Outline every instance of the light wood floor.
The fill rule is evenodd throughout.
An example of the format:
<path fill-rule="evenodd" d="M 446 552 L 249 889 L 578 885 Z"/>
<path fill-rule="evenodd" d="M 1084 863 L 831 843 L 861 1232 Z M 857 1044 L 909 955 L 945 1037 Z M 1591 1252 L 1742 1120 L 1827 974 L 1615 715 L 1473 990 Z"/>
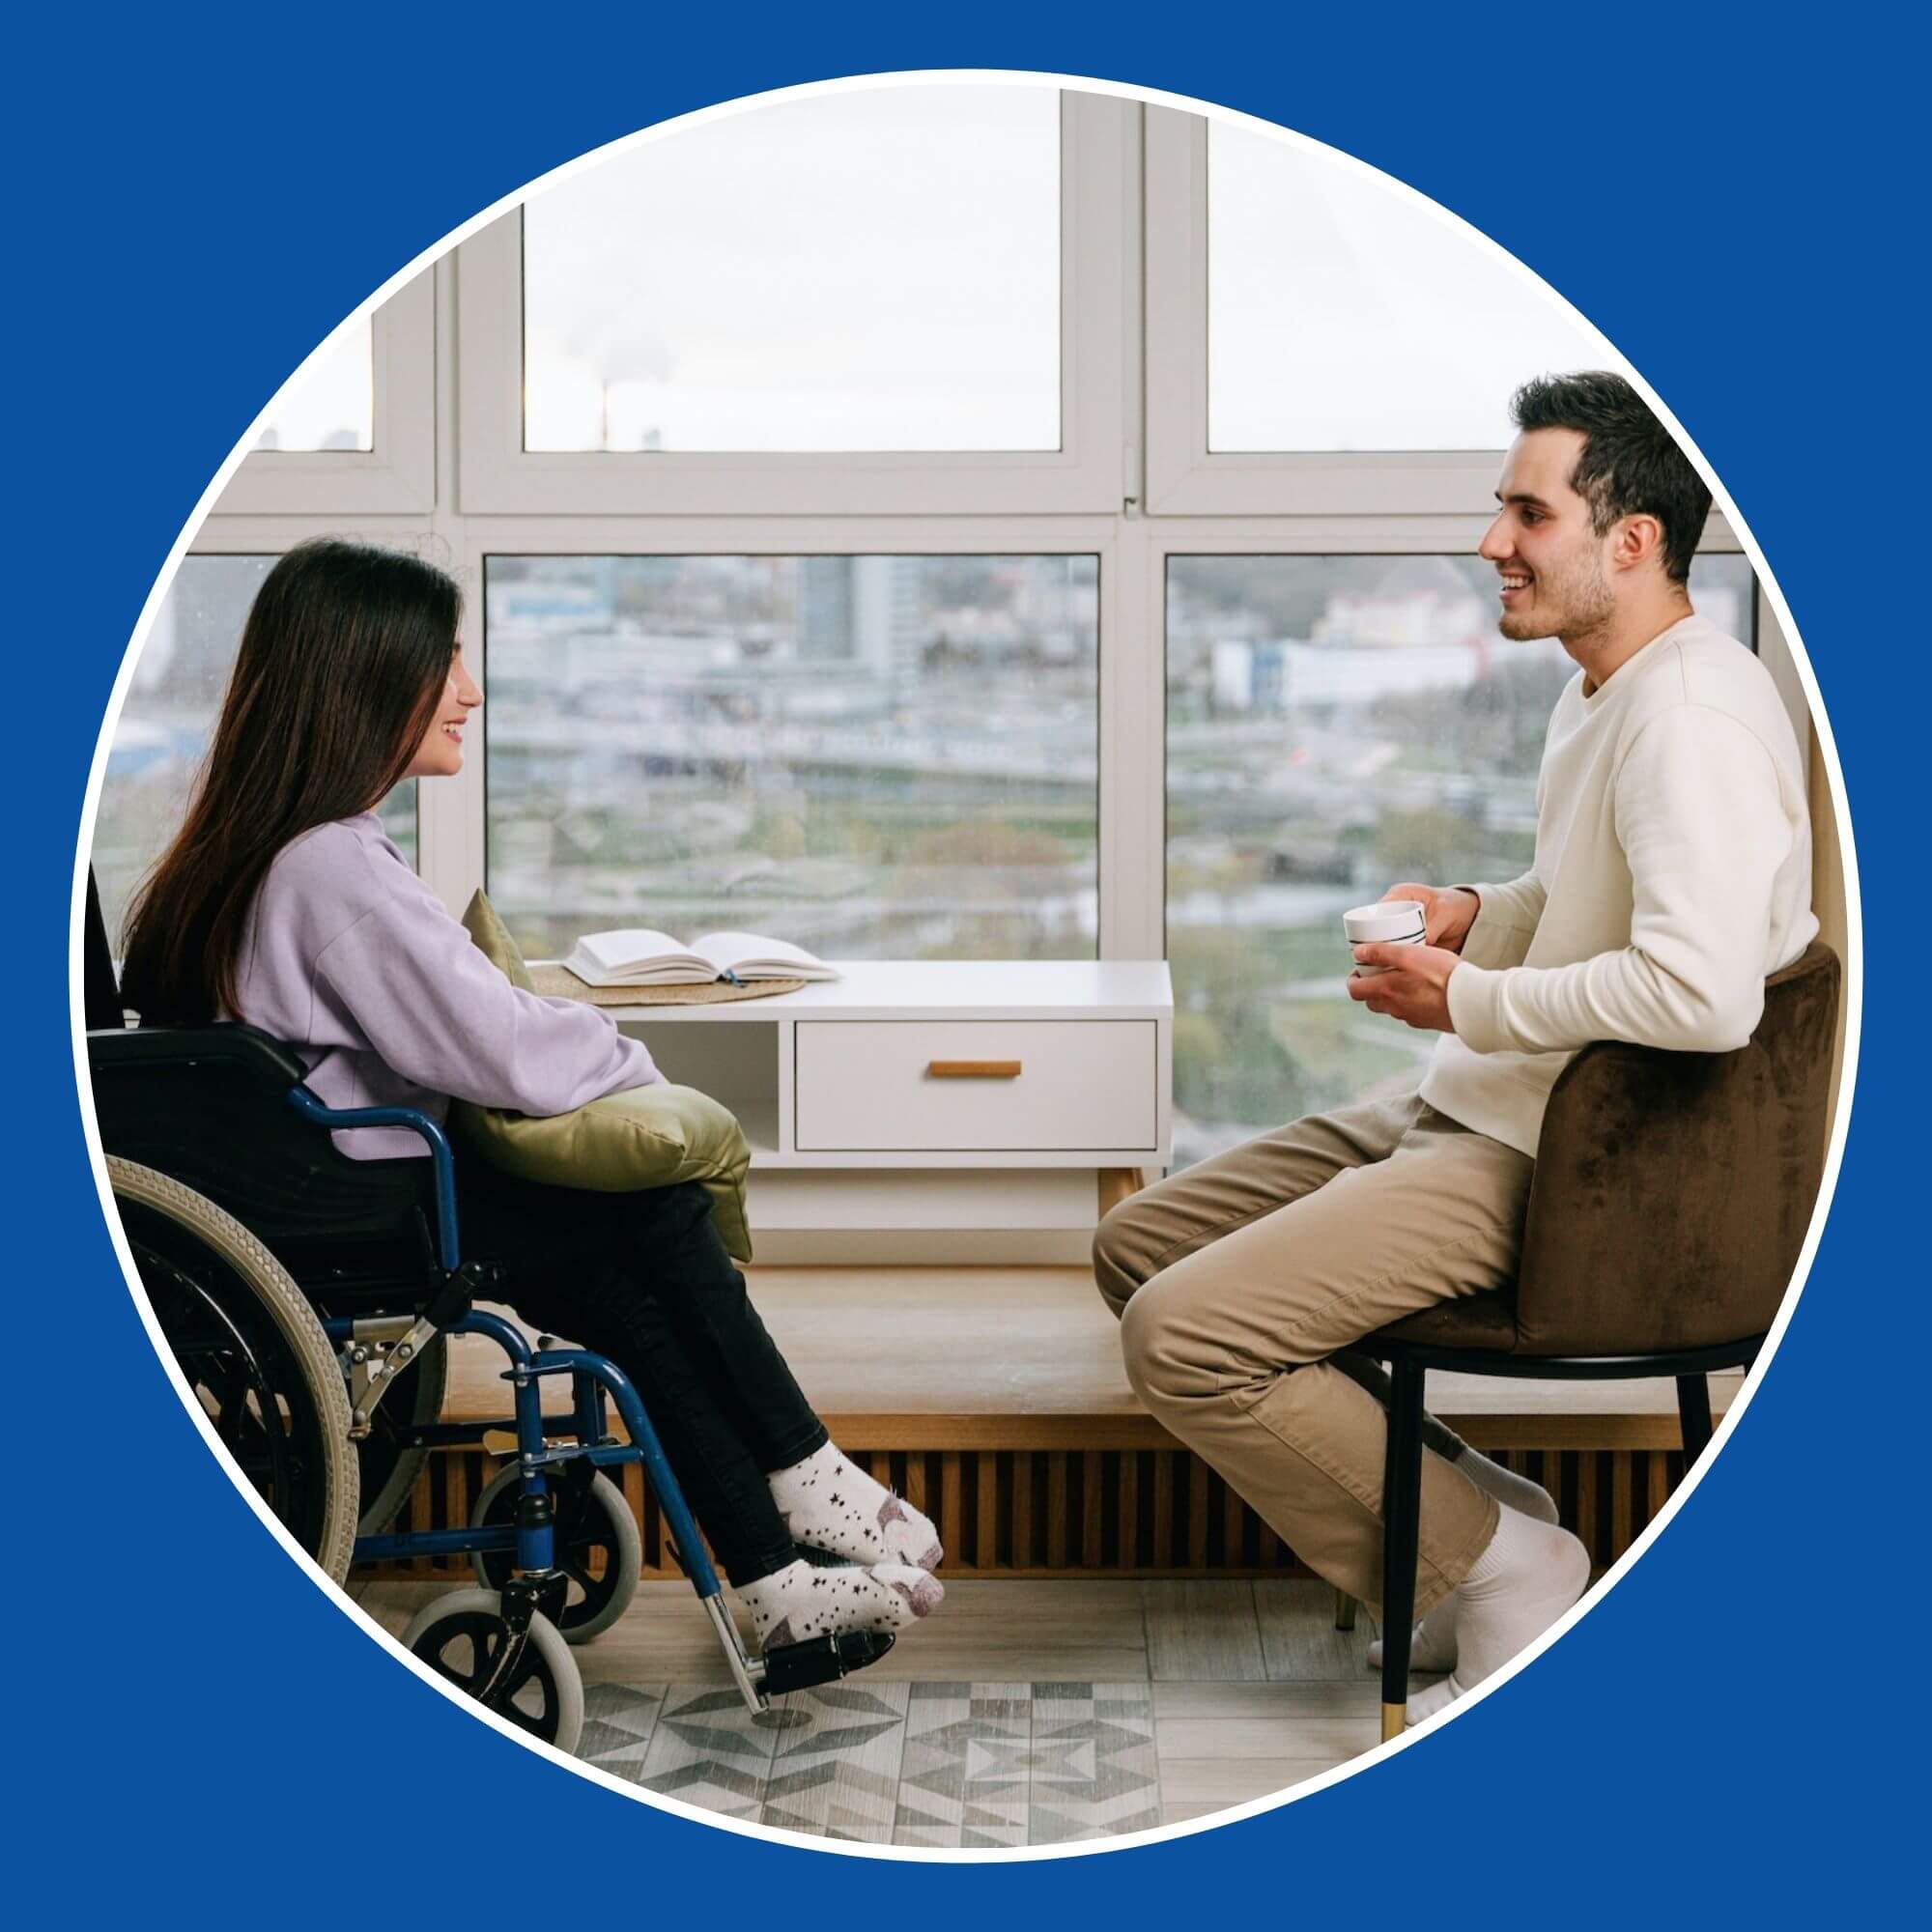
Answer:
<path fill-rule="evenodd" d="M 1379 1686 L 1365 1664 L 1372 1619 L 1348 1635 L 1334 1630 L 1332 1593 L 1313 1580 L 1001 1579 L 949 1579 L 946 1603 L 874 1668 L 752 1717 L 739 1704 L 707 1623 L 683 1581 L 646 1582 L 620 1625 L 576 1654 L 586 1682 L 585 1761 L 669 1798 L 774 1826 L 852 1839 L 916 1845 L 1018 1845 L 1108 1835 L 1201 1818 L 1290 1789 L 1372 1748 L 1378 1740 Z M 1021 1422 L 1133 1443 L 1155 1424 L 1142 1413 L 1122 1371 L 1118 1332 L 1084 1268 L 868 1268 L 753 1269 L 752 1294 L 810 1399 L 848 1446 L 917 1445 L 927 1437 L 970 1448 Z M 1432 1376 L 1430 1405 L 1480 1446 L 1595 1448 L 1676 1444 L 1674 1384 L 1528 1382 Z M 452 1348 L 451 1415 L 502 1414 L 501 1354 L 462 1339 Z M 450 1582 L 384 1580 L 361 1587 L 363 1605 L 394 1631 Z M 1740 1378 L 1716 1377 L 1713 1406 L 1727 1405 Z"/>
<path fill-rule="evenodd" d="M 1114 1786 L 1146 1780 L 1144 1802 L 1041 1800 L 1054 1767 L 1035 1718 L 1033 1834 L 948 1842 L 1041 1842 L 1043 1837 L 1106 1835 L 1111 1830 L 1195 1819 L 1288 1789 L 1371 1749 L 1378 1740 L 1379 1686 L 1365 1663 L 1373 1624 L 1365 1612 L 1352 1634 L 1334 1630 L 1332 1593 L 1315 1581 L 1050 1581 L 961 1579 L 950 1585 L 945 1604 L 878 1664 L 838 1687 L 876 1713 L 842 1761 L 840 1745 L 812 1737 L 812 1756 L 834 1787 L 845 1776 L 842 1814 L 803 1828 L 886 1841 L 905 1808 L 895 1781 L 918 1753 L 921 1700 L 958 1699 L 957 1732 L 973 1708 L 1011 1713 L 1023 1701 L 1078 1690 L 1107 1694 L 1128 1729 L 1143 1709 L 1151 1738 L 1142 1772 L 1115 1767 Z M 736 1763 L 728 1776 L 696 1748 L 728 1755 L 744 1724 L 719 1650 L 687 1584 L 644 1583 L 623 1621 L 578 1653 L 592 1711 L 621 1712 L 640 1742 L 609 1754 L 586 1757 L 659 1790 L 738 1815 L 796 1824 L 786 1774 L 788 1720 L 810 1731 L 825 1715 L 805 1705 L 770 1718 L 778 1743 L 764 1745 L 762 1769 Z M 448 1584 L 380 1581 L 357 1591 L 364 1607 L 393 1632 Z"/>

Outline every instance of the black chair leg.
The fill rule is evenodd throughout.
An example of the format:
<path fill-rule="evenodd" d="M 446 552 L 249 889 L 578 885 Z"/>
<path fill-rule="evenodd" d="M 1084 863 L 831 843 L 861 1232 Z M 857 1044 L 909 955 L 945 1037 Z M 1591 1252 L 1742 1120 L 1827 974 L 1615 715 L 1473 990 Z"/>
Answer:
<path fill-rule="evenodd" d="M 1710 1442 L 1713 1431 L 1707 1377 L 1701 1374 L 1676 1377 L 1681 1432 L 1687 1475 Z"/>
<path fill-rule="evenodd" d="M 1401 1359 L 1394 1366 L 1392 1398 L 1388 1407 L 1388 1437 L 1384 1475 L 1383 1597 L 1382 1605 L 1381 1732 L 1384 1741 L 1400 1736 L 1405 1729 L 1419 1550 L 1419 1512 L 1426 1371 Z"/>

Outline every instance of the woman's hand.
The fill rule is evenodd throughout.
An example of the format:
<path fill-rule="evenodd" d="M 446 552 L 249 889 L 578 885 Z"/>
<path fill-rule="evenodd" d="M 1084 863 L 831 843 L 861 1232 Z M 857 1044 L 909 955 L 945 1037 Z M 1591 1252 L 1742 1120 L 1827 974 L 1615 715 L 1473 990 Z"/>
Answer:
<path fill-rule="evenodd" d="M 1459 954 L 1482 904 L 1478 894 L 1458 888 L 1439 889 L 1412 882 L 1394 885 L 1383 894 L 1384 900 L 1414 900 L 1424 905 L 1426 918 L 1425 943 Z"/>

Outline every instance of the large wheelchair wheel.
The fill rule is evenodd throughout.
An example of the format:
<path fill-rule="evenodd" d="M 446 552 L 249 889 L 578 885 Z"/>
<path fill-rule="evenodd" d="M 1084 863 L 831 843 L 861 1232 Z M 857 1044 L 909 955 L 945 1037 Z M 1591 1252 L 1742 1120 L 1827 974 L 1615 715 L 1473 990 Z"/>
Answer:
<path fill-rule="evenodd" d="M 258 1493 L 311 1557 L 338 1583 L 347 1577 L 355 1531 L 358 1487 L 349 1406 L 340 1363 L 313 1310 L 273 1255 L 236 1219 L 178 1180 L 119 1157 L 108 1158 L 110 1184 L 140 1279 L 176 1363 L 201 1402 L 218 1436 Z"/>
<path fill-rule="evenodd" d="M 643 1553 L 636 1520 L 619 1488 L 599 1471 L 580 1490 L 564 1471 L 553 1471 L 551 1490 L 555 1513 L 554 1559 L 569 1579 L 568 1595 L 557 1625 L 566 1642 L 581 1645 L 605 1632 L 624 1614 L 638 1589 Z M 513 1525 L 522 1472 L 514 1459 L 485 1488 L 471 1511 L 471 1527 Z M 475 1554 L 471 1562 L 481 1584 L 499 1591 L 513 1572 L 515 1559 L 511 1552 L 496 1551 Z"/>
<path fill-rule="evenodd" d="M 431 1451 L 426 1448 L 401 1446 L 398 1430 L 433 1425 L 440 1419 L 447 1386 L 447 1337 L 438 1333 L 385 1393 L 372 1415 L 370 1434 L 356 1444 L 363 1507 L 357 1528 L 362 1536 L 385 1534 L 400 1514 Z"/>
<path fill-rule="evenodd" d="M 487 1707 L 531 1734 L 568 1753 L 575 1752 L 581 1740 L 584 1714 L 583 1685 L 577 1662 L 553 1623 L 538 1613 L 532 1619 L 526 1647 L 509 1681 Z M 441 1677 L 472 1695 L 484 1684 L 506 1634 L 497 1592 L 465 1587 L 431 1601 L 413 1619 L 402 1638 L 404 1646 Z"/>

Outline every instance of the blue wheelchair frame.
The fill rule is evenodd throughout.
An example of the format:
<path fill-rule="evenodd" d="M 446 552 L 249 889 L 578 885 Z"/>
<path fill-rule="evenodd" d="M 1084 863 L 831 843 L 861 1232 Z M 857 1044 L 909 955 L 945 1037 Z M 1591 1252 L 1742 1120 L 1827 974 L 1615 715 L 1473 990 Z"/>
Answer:
<path fill-rule="evenodd" d="M 753 1711 L 766 1709 L 773 1694 L 831 1680 L 876 1660 L 892 1642 L 889 1634 L 851 1633 L 748 1656 L 727 1609 L 714 1566 L 639 1396 L 624 1371 L 602 1355 L 579 1350 L 532 1349 L 515 1325 L 493 1314 L 469 1308 L 440 1325 L 423 1316 L 409 1332 L 483 1335 L 500 1347 L 509 1362 L 520 1481 L 516 1524 L 418 1531 L 359 1537 L 353 1551 L 355 1561 L 513 1552 L 514 1578 L 503 1595 L 509 1636 L 491 1682 L 503 1681 L 515 1665 L 531 1609 L 548 1605 L 554 1622 L 564 1581 L 554 1567 L 554 1532 L 548 1473 L 579 1460 L 600 1468 L 640 1463 L 655 1492 L 681 1566 L 708 1613 L 742 1696 Z M 287 1095 L 296 1111 L 321 1128 L 402 1127 L 425 1141 L 434 1165 L 437 1258 L 446 1280 L 459 1279 L 462 1269 L 452 1149 L 440 1125 L 417 1110 L 399 1107 L 330 1109 L 300 1084 Z M 572 1382 L 571 1443 L 554 1443 L 547 1436 L 540 1391 L 544 1378 L 568 1375 Z M 492 1424 L 438 1425 L 411 1429 L 410 1439 L 420 1446 L 474 1443 Z M 322 1324 L 332 1342 L 349 1351 L 371 1327 L 393 1329 L 394 1321 L 340 1318 Z M 608 1438 L 606 1401 L 613 1403 L 630 1437 L 628 1445 Z M 391 1378 L 406 1367 L 410 1344 L 399 1349 L 406 1358 L 377 1370 Z M 381 1400 L 380 1391 L 366 1402 L 365 1413 Z"/>
<path fill-rule="evenodd" d="M 303 1062 L 292 1047 L 242 1023 L 128 1029 L 90 868 L 83 951 L 89 1055 L 104 1151 L 169 1176 L 217 1208 L 229 1190 L 222 1171 L 171 1160 L 170 1133 L 156 1133 L 153 1109 L 129 1102 L 131 1075 L 149 1069 L 178 1077 L 217 1064 L 242 1081 L 240 1112 L 226 1099 L 205 1115 L 218 1135 L 249 1129 L 248 1107 L 268 1107 L 251 1124 L 268 1132 L 271 1203 L 301 1196 L 315 1178 L 325 1176 L 324 1200 L 341 1202 L 340 1179 L 310 1160 L 308 1136 L 296 1129 L 281 1147 L 281 1103 L 320 1130 L 387 1127 L 411 1130 L 425 1143 L 432 1160 L 436 1215 L 435 1263 L 426 1302 L 412 1289 L 406 1313 L 319 1318 L 350 1384 L 351 1439 L 366 1437 L 382 1398 L 441 1334 L 485 1336 L 504 1351 L 513 1391 L 517 1476 L 514 1523 L 359 1537 L 351 1560 L 508 1554 L 512 1571 L 495 1595 L 504 1641 L 491 1645 L 480 1680 L 463 1679 L 470 1694 L 488 1706 L 499 1694 L 514 1697 L 515 1675 L 541 1616 L 561 1633 L 570 1578 L 557 1565 L 553 1476 L 567 1469 L 566 1489 L 590 1484 L 597 1469 L 636 1463 L 647 1473 L 680 1564 L 706 1610 L 742 1697 L 754 1712 L 783 1691 L 825 1683 L 873 1662 L 894 1646 L 891 1633 L 847 1632 L 747 1654 L 701 1537 L 638 1391 L 617 1364 L 590 1351 L 531 1346 L 513 1324 L 472 1306 L 497 1279 L 489 1263 L 464 1263 L 459 1238 L 454 1158 L 442 1127 L 419 1110 L 402 1107 L 330 1109 L 303 1083 Z M 499 1425 L 410 1422 L 397 1431 L 407 1448 L 465 1445 L 480 1442 Z M 540 1400 L 544 1378 L 569 1375 L 573 1399 L 563 1443 L 549 1440 Z M 607 1434 L 607 1403 L 614 1403 L 631 1439 L 619 1444 Z M 103 1070 L 114 1071 L 119 1120 L 101 1099 Z M 200 1117 L 192 1082 L 186 1114 Z"/>

